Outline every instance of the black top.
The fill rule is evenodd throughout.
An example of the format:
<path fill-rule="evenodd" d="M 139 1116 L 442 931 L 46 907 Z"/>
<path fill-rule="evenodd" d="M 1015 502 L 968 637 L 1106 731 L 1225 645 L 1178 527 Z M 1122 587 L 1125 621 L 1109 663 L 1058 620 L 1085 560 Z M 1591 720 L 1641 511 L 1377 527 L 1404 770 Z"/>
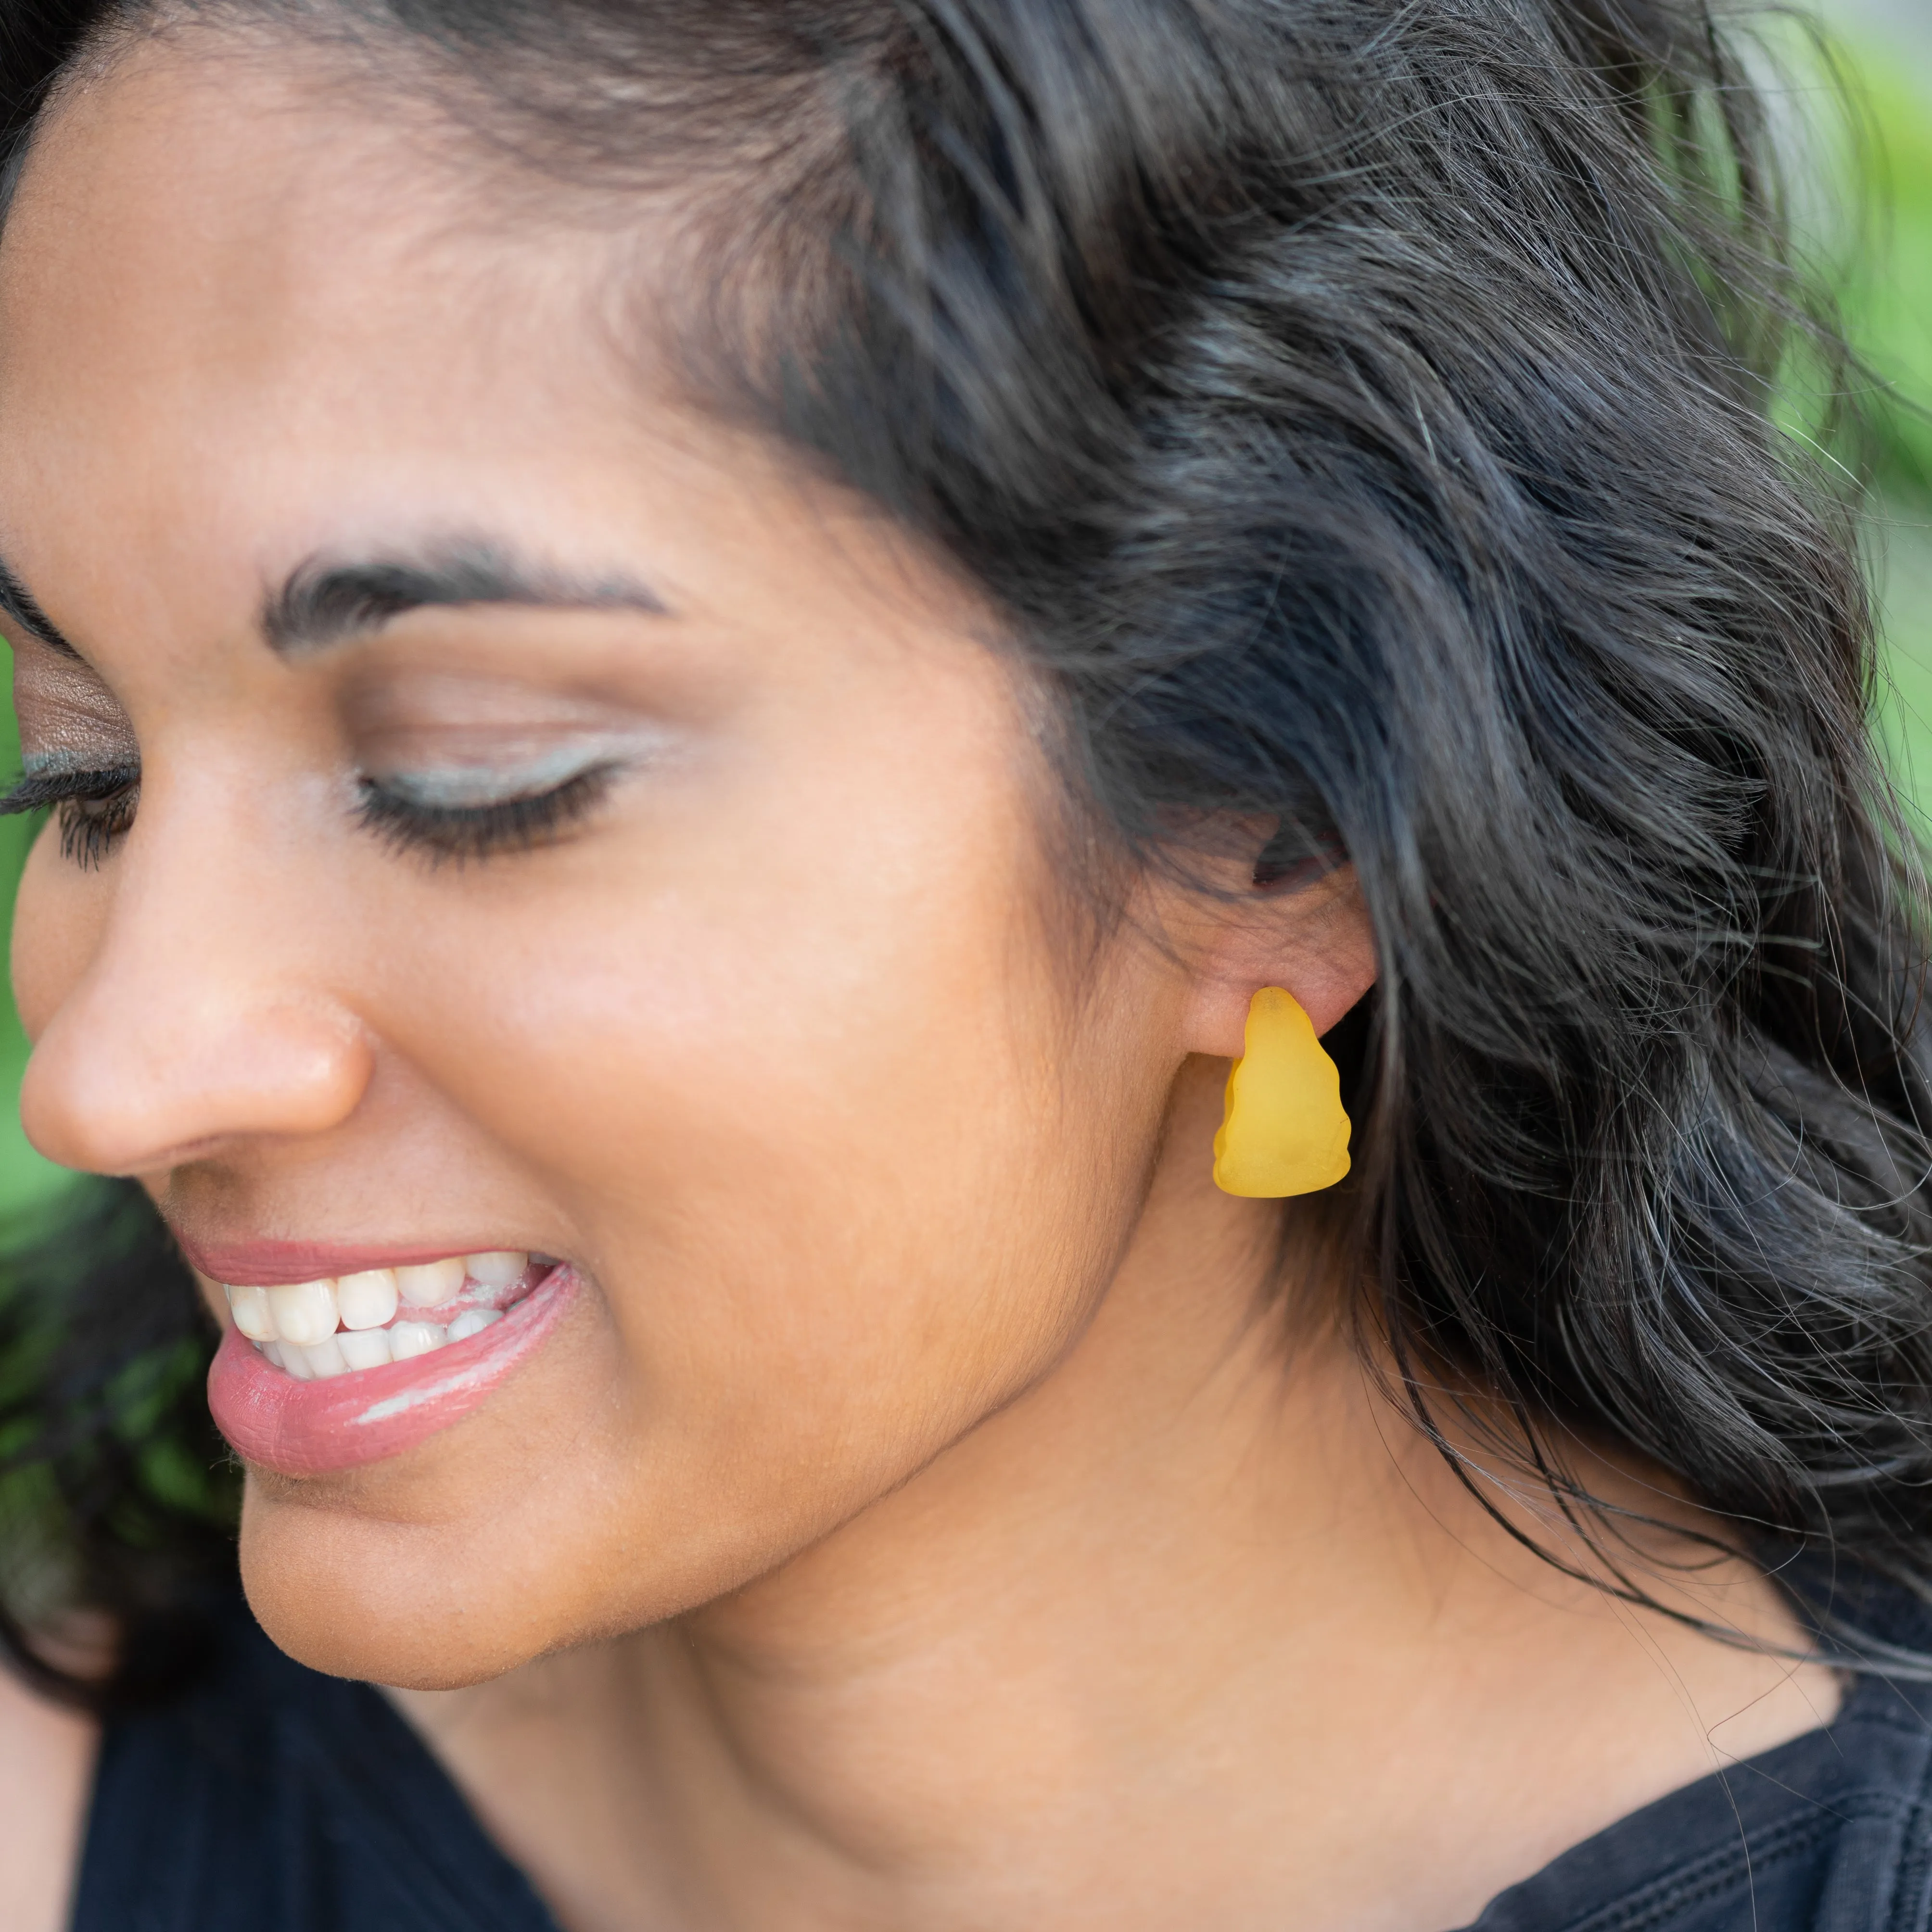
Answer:
<path fill-rule="evenodd" d="M 238 1611 L 214 1670 L 170 1706 L 112 1722 L 104 1737 L 73 1921 L 74 1932 L 556 1932 L 526 1879 L 487 1837 L 447 1775 L 381 1695 L 366 1685 L 325 1677 L 289 1660 Z M 1612 1826 L 1490 1902 L 1473 1932 L 1932 1932 L 1931 1693 L 1858 1680 L 1834 1724 L 1682 1790 Z M 1888 1634 L 1925 1646 L 1932 1632 L 1896 1618 Z"/>

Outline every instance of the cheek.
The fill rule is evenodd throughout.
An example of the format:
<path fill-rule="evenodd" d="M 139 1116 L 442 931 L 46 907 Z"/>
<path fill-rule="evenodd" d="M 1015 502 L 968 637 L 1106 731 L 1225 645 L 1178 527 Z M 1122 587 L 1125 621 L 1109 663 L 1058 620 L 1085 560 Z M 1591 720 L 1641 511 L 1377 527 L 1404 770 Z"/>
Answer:
<path fill-rule="evenodd" d="M 737 1352 L 800 1365 L 941 1327 L 1016 1275 L 1015 1252 L 1052 1245 L 1050 1221 L 1085 1211 L 1094 1190 L 1058 1177 L 1083 1163 L 1082 1136 L 1108 1117 L 1108 1103 L 1081 1090 L 1136 1058 L 1132 1018 L 1120 1012 L 1104 1054 L 1066 1054 L 1069 998 L 1046 904 L 1036 783 L 1023 773 L 1001 674 L 982 670 L 945 716 L 826 716 L 778 734 L 710 782 L 644 793 L 624 835 L 505 880 L 488 915 L 417 916 L 383 1029 L 565 1209 L 629 1346 Z"/>
<path fill-rule="evenodd" d="M 60 854 L 58 826 L 50 819 L 37 837 L 20 880 L 14 911 L 10 954 L 12 986 L 16 1004 L 29 1039 L 38 1039 L 62 1004 L 83 978 L 98 948 L 106 916 L 110 890 L 106 873 L 82 871 Z"/>
<path fill-rule="evenodd" d="M 886 1490 L 1052 1364 L 1102 1289 L 1130 1226 L 1164 1096 L 1159 1049 L 1136 1033 L 1137 1006 L 1157 1026 L 1160 1004 L 1129 988 L 1081 1037 L 1040 899 L 1032 830 L 981 800 L 970 841 L 936 832 L 910 854 L 867 838 L 756 842 L 769 863 L 756 872 L 706 863 L 673 881 L 656 861 L 629 874 L 608 862 L 455 937 L 450 920 L 419 919 L 435 955 L 412 948 L 386 988 L 385 1032 L 551 1204 L 602 1305 L 565 1353 L 551 1351 L 531 1409 L 573 1418 L 568 1450 L 532 1456 L 530 1428 L 490 1467 L 489 1534 L 502 1534 L 507 1458 L 542 1462 L 543 1574 L 527 1582 L 562 1626 L 662 1616 L 747 1580 Z M 551 1578 L 590 1579 L 556 1602 Z M 487 1568 L 467 1544 L 453 1569 Z"/>
<path fill-rule="evenodd" d="M 599 1286 L 655 1431 L 682 1414 L 694 1427 L 736 1431 L 782 1411 L 796 1428 L 815 1402 L 917 1409 L 940 1386 L 949 1406 L 1034 1355 L 1082 1292 L 1088 1255 L 1112 1238 L 1069 1223 L 1106 1214 L 1088 1136 L 1118 1110 L 1108 1055 L 1064 1060 L 1064 999 L 1012 868 L 948 866 L 945 892 L 905 895 L 866 864 L 734 899 L 638 892 L 523 926 L 534 943 L 499 943 L 430 977 L 444 998 L 418 1010 L 406 1028 L 445 1088 L 563 1208 Z"/>
<path fill-rule="evenodd" d="M 599 916 L 500 922 L 531 937 L 450 957 L 441 975 L 418 953 L 407 984 L 441 983 L 445 998 L 396 1018 L 398 1034 L 560 1216 L 598 1292 L 578 1322 L 472 1424 L 344 1493 L 344 1510 L 288 1508 L 256 1486 L 243 1544 L 251 1598 L 279 1640 L 310 1661 L 388 1682 L 415 1681 L 433 1652 L 437 1682 L 472 1682 L 548 1648 L 673 1616 L 761 1576 L 886 1494 L 1054 1364 L 1103 1290 L 1131 1226 L 1165 1092 L 1120 1001 L 1098 1037 L 1068 1039 L 1065 997 L 1008 880 L 1004 892 L 954 893 L 938 918 L 894 918 L 862 946 L 850 892 L 838 922 L 766 899 L 793 922 L 776 945 L 766 918 L 680 922 L 662 902 L 598 897 Z M 457 1601 L 477 1648 L 452 1648 L 438 1606 Z"/>

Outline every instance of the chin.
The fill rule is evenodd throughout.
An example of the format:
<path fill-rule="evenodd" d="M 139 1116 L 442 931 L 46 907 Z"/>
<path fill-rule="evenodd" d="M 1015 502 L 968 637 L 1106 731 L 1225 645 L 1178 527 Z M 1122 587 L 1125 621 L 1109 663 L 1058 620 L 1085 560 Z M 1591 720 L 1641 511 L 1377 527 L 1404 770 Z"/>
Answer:
<path fill-rule="evenodd" d="M 800 1520 L 778 1497 L 764 1510 L 724 1495 L 700 1503 L 633 1495 L 633 1513 L 620 1525 L 596 1502 L 599 1484 L 548 1480 L 520 1463 L 521 1478 L 478 1480 L 477 1463 L 460 1438 L 438 1450 L 462 1465 L 437 1482 L 425 1470 L 376 1466 L 321 1479 L 296 1479 L 250 1470 L 242 1516 L 239 1562 L 247 1601 L 271 1640 L 296 1660 L 328 1674 L 407 1689 L 452 1689 L 484 1682 L 544 1655 L 637 1631 L 722 1598 L 777 1568 L 831 1524 Z M 709 1525 L 702 1534 L 680 1535 L 664 1526 L 672 1522 Z M 440 1505 L 432 1515 L 422 1506 L 426 1494 Z M 504 1501 L 521 1488 L 520 1506 Z"/>
<path fill-rule="evenodd" d="M 251 1484 L 244 1514 L 240 1553 L 242 1583 L 250 1606 L 272 1641 L 296 1660 L 328 1674 L 403 1688 L 448 1689 L 498 1676 L 554 1644 L 544 1606 L 503 1580 L 502 1566 L 489 1562 L 486 1551 L 450 1546 L 475 1540 L 301 1501 L 277 1500 Z"/>

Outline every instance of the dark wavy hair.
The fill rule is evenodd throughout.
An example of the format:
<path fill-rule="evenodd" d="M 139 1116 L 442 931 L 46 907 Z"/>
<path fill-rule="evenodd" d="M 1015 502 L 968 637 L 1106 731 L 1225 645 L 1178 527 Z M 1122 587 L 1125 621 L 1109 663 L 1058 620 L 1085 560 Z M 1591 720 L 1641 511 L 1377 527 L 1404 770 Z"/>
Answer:
<path fill-rule="evenodd" d="M 672 208 L 681 266 L 641 290 L 631 318 L 712 410 L 767 433 L 928 542 L 983 590 L 1056 704 L 1060 764 L 1097 867 L 1169 858 L 1181 826 L 1271 823 L 1258 880 L 1346 856 L 1359 876 L 1380 950 L 1376 988 L 1332 1036 L 1358 1125 L 1356 1174 L 1324 1210 L 1358 1258 L 1361 1329 L 1446 1454 L 1478 1420 L 1609 1552 L 1610 1587 L 1644 1593 L 1564 1445 L 1604 1439 L 1660 1466 L 1768 1561 L 1808 1552 L 1932 1597 L 1932 1156 L 1916 851 L 1873 752 L 1874 635 L 1833 404 L 1855 386 L 1820 281 L 1798 260 L 1758 58 L 1702 0 L 9 0 L 0 22 L 0 104 L 16 162 L 65 69 L 144 33 L 300 54 L 356 97 L 426 107 L 475 157 L 480 193 L 520 172 L 563 205 Z M 94 1202 L 118 1257 L 80 1292 L 16 1268 L 0 1436 L 50 1574 L 136 1631 L 181 1618 L 226 1562 L 218 1486 L 155 1481 L 214 1454 L 192 1373 L 209 1344 L 164 1236 Z M 128 1424 L 129 1378 L 158 1394 Z"/>

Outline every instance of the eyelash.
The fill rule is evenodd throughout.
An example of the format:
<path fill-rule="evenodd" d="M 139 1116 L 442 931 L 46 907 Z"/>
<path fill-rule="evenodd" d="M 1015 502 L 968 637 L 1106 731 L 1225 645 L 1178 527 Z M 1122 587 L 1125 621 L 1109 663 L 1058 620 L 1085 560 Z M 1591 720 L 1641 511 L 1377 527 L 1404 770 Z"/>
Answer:
<path fill-rule="evenodd" d="M 0 816 L 19 814 L 50 807 L 58 809 L 62 855 L 86 870 L 98 868 L 115 842 L 131 827 L 138 803 L 140 775 L 139 766 L 126 766 L 24 778 L 0 799 Z"/>
<path fill-rule="evenodd" d="M 482 860 L 503 853 L 527 850 L 549 842 L 590 813 L 602 801 L 617 773 L 617 766 L 607 764 L 592 766 L 548 790 L 476 806 L 435 806 L 408 798 L 371 777 L 360 779 L 359 821 L 394 850 L 425 854 L 434 862 Z"/>
<path fill-rule="evenodd" d="M 596 809 L 616 774 L 616 766 L 604 764 L 581 772 L 548 791 L 474 806 L 433 806 L 408 798 L 372 778 L 360 778 L 357 820 L 394 850 L 425 854 L 434 862 L 480 860 L 506 852 L 530 850 L 549 842 Z M 133 825 L 140 796 L 140 768 L 117 767 L 25 778 L 0 798 L 0 817 L 52 808 L 58 812 L 61 854 L 85 870 L 96 869 Z"/>

